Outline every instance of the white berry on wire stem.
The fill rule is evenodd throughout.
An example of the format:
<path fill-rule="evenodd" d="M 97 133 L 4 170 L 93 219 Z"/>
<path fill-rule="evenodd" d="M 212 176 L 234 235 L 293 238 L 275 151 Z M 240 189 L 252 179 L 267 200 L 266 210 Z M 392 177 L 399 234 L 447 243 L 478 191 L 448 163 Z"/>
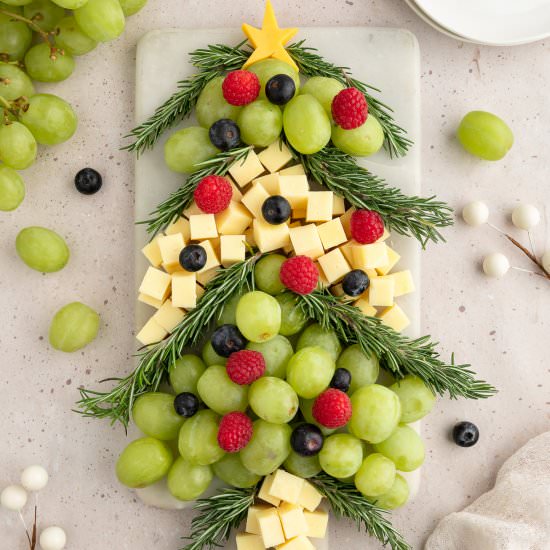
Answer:
<path fill-rule="evenodd" d="M 28 495 L 24 488 L 18 485 L 11 485 L 4 488 L 0 496 L 0 502 L 3 507 L 11 511 L 20 512 L 27 502 Z"/>
<path fill-rule="evenodd" d="M 477 227 L 487 223 L 489 216 L 489 209 L 487 205 L 482 201 L 474 201 L 464 206 L 462 213 L 463 220 L 469 225 L 473 227 Z"/>
<path fill-rule="evenodd" d="M 21 475 L 21 485 L 30 492 L 35 492 L 42 490 L 48 484 L 49 477 L 46 469 L 39 465 L 32 465 L 24 469 Z"/>
<path fill-rule="evenodd" d="M 66 547 L 67 538 L 65 532 L 61 527 L 57 526 L 50 526 L 42 531 L 39 539 L 42 550 L 62 550 Z"/>
<path fill-rule="evenodd" d="M 535 206 L 528 204 L 521 204 L 514 209 L 512 213 L 512 223 L 518 228 L 528 231 L 538 225 L 540 221 L 540 212 Z"/>
<path fill-rule="evenodd" d="M 485 274 L 489 277 L 494 278 L 501 278 L 509 271 L 510 267 L 510 263 L 508 259 L 504 254 L 500 253 L 492 253 L 483 258 L 483 270 Z"/>

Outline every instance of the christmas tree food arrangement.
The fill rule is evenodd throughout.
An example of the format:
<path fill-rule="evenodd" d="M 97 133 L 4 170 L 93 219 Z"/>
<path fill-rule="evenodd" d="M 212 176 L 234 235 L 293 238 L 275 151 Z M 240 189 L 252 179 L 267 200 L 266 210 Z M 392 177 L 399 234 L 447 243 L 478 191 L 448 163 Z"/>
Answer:
<path fill-rule="evenodd" d="M 84 415 L 129 424 L 131 418 L 145 436 L 128 444 L 115 467 L 121 484 L 148 492 L 151 503 L 174 509 L 191 500 L 197 512 L 182 549 L 201 550 L 224 544 L 235 528 L 238 550 L 275 549 L 310 550 L 326 533 L 329 509 L 338 518 L 347 518 L 394 550 L 411 548 L 391 524 L 388 511 L 406 504 L 410 489 L 401 473 L 416 470 L 424 460 L 424 444 L 410 424 L 429 414 L 438 395 L 474 399 L 487 398 L 496 392 L 490 384 L 477 380 L 469 365 L 443 361 L 429 336 L 413 339 L 402 333 L 410 323 L 398 299 L 415 289 L 410 271 L 396 268 L 400 253 L 388 245 L 392 233 L 414 237 L 423 244 L 443 240 L 439 230 L 452 223 L 450 207 L 432 198 L 409 197 L 357 164 L 355 157 L 371 155 L 384 147 L 391 156 L 405 155 L 412 142 L 392 118 L 391 110 L 372 95 L 377 91 L 353 78 L 348 70 L 331 64 L 302 42 L 287 45 L 298 29 L 279 29 L 269 1 L 261 30 L 243 25 L 248 41 L 237 46 L 213 45 L 191 53 L 196 75 L 181 82 L 178 91 L 132 134 L 136 141 L 127 148 L 138 153 L 152 147 L 162 133 L 194 111 L 200 125 L 175 132 L 165 144 L 167 167 L 188 176 L 179 189 L 160 204 L 145 223 L 152 240 L 141 250 L 150 263 L 139 289 L 139 300 L 151 306 L 152 315 L 136 336 L 142 346 L 136 369 L 105 393 L 83 388 L 78 405 Z M 223 487 L 211 496 L 204 495 L 218 477 Z"/>

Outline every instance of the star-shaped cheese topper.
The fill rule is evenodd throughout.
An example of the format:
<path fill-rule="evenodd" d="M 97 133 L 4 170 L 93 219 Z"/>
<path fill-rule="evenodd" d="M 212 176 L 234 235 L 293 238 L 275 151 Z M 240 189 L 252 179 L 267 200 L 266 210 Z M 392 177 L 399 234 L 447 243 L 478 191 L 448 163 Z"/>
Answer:
<path fill-rule="evenodd" d="M 272 5 L 270 0 L 267 0 L 266 5 L 262 28 L 258 29 L 245 23 L 242 26 L 242 30 L 248 38 L 251 44 L 255 49 L 243 67 L 245 69 L 253 63 L 269 58 L 275 58 L 287 63 L 298 71 L 298 67 L 286 50 L 284 46 L 299 30 L 296 28 L 280 29 L 278 25 Z"/>

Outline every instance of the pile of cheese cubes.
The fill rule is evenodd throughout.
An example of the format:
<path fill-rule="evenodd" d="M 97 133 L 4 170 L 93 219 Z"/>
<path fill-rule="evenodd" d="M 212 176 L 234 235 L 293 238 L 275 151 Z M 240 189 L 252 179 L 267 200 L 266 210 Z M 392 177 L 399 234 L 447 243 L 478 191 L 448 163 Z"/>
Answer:
<path fill-rule="evenodd" d="M 257 497 L 270 505 L 261 504 L 252 506 L 249 510 L 246 525 L 246 532 L 238 534 L 236 539 L 238 550 L 264 550 L 272 547 L 283 550 L 311 550 L 316 548 L 309 538 L 325 538 L 328 522 L 328 512 L 319 509 L 322 499 L 321 495 L 312 484 L 283 470 L 279 470 L 266 477 Z"/>
<path fill-rule="evenodd" d="M 355 208 L 345 209 L 344 199 L 329 191 L 311 191 L 302 164 L 285 167 L 293 161 L 290 150 L 278 140 L 257 154 L 252 150 L 244 161 L 235 162 L 229 170 L 233 194 L 229 208 L 218 214 L 205 214 L 193 203 L 172 225 L 141 250 L 151 264 L 139 289 L 139 300 L 158 309 L 138 334 L 137 339 L 144 345 L 155 344 L 172 332 L 185 316 L 186 311 L 195 307 L 207 282 L 213 278 L 221 266 L 227 267 L 246 258 L 246 243 L 264 253 L 281 250 L 288 255 L 306 255 L 317 262 L 322 284 L 330 287 L 335 294 L 342 295 L 340 282 L 351 269 L 362 269 L 370 276 L 369 290 L 353 302 L 368 316 L 377 316 L 386 324 L 400 332 L 410 324 L 405 312 L 395 303 L 395 298 L 415 290 L 411 273 L 407 270 L 390 273 L 401 257 L 384 242 L 390 237 L 387 230 L 377 243 L 362 245 L 351 239 L 350 220 Z M 275 225 L 267 224 L 262 215 L 262 204 L 271 195 L 281 195 L 289 201 L 292 209 L 291 219 L 286 223 Z M 207 253 L 207 264 L 197 273 L 186 272 L 179 264 L 179 252 L 190 242 L 201 244 Z"/>

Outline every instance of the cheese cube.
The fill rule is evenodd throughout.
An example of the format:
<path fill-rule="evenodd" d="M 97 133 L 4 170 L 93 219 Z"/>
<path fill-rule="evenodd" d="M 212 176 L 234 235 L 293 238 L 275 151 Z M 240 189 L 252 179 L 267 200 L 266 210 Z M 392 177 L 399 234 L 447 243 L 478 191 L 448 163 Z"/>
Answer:
<path fill-rule="evenodd" d="M 149 267 L 139 288 L 139 293 L 144 294 L 160 301 L 164 301 L 169 292 L 171 279 L 170 275 L 154 267 Z"/>
<path fill-rule="evenodd" d="M 245 231 L 245 235 L 246 243 L 251 247 L 255 247 L 257 246 L 253 233 L 253 229 L 254 228 L 250 227 Z"/>
<path fill-rule="evenodd" d="M 304 255 L 314 259 L 314 260 L 323 255 L 324 251 L 322 243 L 319 236 L 317 227 L 314 223 L 289 229 L 290 235 L 290 239 L 296 255 Z"/>
<path fill-rule="evenodd" d="M 315 546 L 311 542 L 305 535 L 301 535 L 294 538 L 277 547 L 277 550 L 315 550 Z"/>
<path fill-rule="evenodd" d="M 364 315 L 372 317 L 376 316 L 377 312 L 376 308 L 370 305 L 368 298 L 360 298 L 352 304 L 357 307 L 362 311 Z"/>
<path fill-rule="evenodd" d="M 227 209 L 215 215 L 215 218 L 217 229 L 220 235 L 234 234 L 235 235 L 243 234 L 252 221 L 252 217 L 246 207 L 240 203 L 232 201 Z"/>
<path fill-rule="evenodd" d="M 179 256 L 181 251 L 185 246 L 185 242 L 181 233 L 176 233 L 158 238 L 158 242 L 163 264 L 167 266 L 179 265 Z"/>
<path fill-rule="evenodd" d="M 249 191 L 248 191 L 243 195 L 242 202 L 255 218 L 259 218 L 263 219 L 262 212 L 262 207 L 265 201 L 270 195 L 259 182 L 251 187 Z"/>
<path fill-rule="evenodd" d="M 264 482 L 263 482 L 259 492 L 258 493 L 258 498 L 275 506 L 279 506 L 281 500 L 270 495 L 270 491 L 274 478 L 274 474 L 270 474 L 264 478 Z"/>
<path fill-rule="evenodd" d="M 153 267 L 159 267 L 162 262 L 162 258 L 159 246 L 158 241 L 162 236 L 161 234 L 143 247 L 141 251 L 148 260 Z"/>
<path fill-rule="evenodd" d="M 206 262 L 202 269 L 196 274 L 204 273 L 213 269 L 221 265 L 220 261 L 216 252 L 214 246 L 213 242 L 209 240 L 200 241 L 199 245 L 202 246 L 206 253 L 207 257 Z"/>
<path fill-rule="evenodd" d="M 317 191 L 315 192 L 309 192 L 307 201 L 306 217 L 306 221 L 311 222 L 324 222 L 332 220 L 333 212 L 333 193 L 330 191 Z"/>
<path fill-rule="evenodd" d="M 372 269 L 383 266 L 389 263 L 389 259 L 387 251 L 387 246 L 383 243 L 377 243 L 353 246 L 352 249 L 353 261 L 352 265 L 354 269 L 361 269 L 365 271 L 367 269 Z"/>
<path fill-rule="evenodd" d="M 345 214 L 345 202 L 344 198 L 336 194 L 333 194 L 333 216 L 340 216 Z"/>
<path fill-rule="evenodd" d="M 304 514 L 308 529 L 306 536 L 313 538 L 325 538 L 327 530 L 328 525 L 329 515 L 326 511 L 322 510 L 318 510 L 313 512 L 305 511 L 304 510 Z"/>
<path fill-rule="evenodd" d="M 245 245 L 245 235 L 226 235 L 221 237 L 220 242 L 220 250 L 221 262 L 224 267 L 227 267 L 241 261 L 244 261 L 246 252 Z"/>
<path fill-rule="evenodd" d="M 291 218 L 294 219 L 305 219 L 307 214 L 307 210 L 305 209 L 293 209 L 292 212 Z"/>
<path fill-rule="evenodd" d="M 283 502 L 278 509 L 279 518 L 280 518 L 286 540 L 291 539 L 300 535 L 305 535 L 308 529 L 303 510 L 303 508 L 294 504 Z"/>
<path fill-rule="evenodd" d="M 163 262 L 162 267 L 168 274 L 172 274 L 179 271 L 184 271 L 183 267 L 178 263 L 168 264 L 164 264 Z"/>
<path fill-rule="evenodd" d="M 236 184 L 230 177 L 225 178 L 229 181 L 232 189 L 232 195 L 231 200 L 235 201 L 236 202 L 241 202 L 243 194 L 239 188 Z"/>
<path fill-rule="evenodd" d="M 394 292 L 394 296 L 397 297 L 413 292 L 415 288 L 414 282 L 410 270 L 403 270 L 405 271 L 396 272 L 386 276 L 393 279 L 395 284 Z"/>
<path fill-rule="evenodd" d="M 351 271 L 351 268 L 345 258 L 341 251 L 337 248 L 326 254 L 318 258 L 319 263 L 325 276 L 330 284 L 340 281 L 345 275 Z"/>
<path fill-rule="evenodd" d="M 350 207 L 341 217 L 340 215 L 340 219 L 344 228 L 344 230 L 348 239 L 351 239 L 351 220 L 352 214 L 356 211 L 355 207 Z"/>
<path fill-rule="evenodd" d="M 282 175 L 306 175 L 305 172 L 304 168 L 302 164 L 297 164 L 292 166 L 291 166 L 280 171 L 279 174 Z"/>
<path fill-rule="evenodd" d="M 369 304 L 372 306 L 391 306 L 394 302 L 394 294 L 395 284 L 393 279 L 385 277 L 379 277 L 371 280 L 369 287 Z"/>
<path fill-rule="evenodd" d="M 240 187 L 243 187 L 264 172 L 264 169 L 258 157 L 255 152 L 251 150 L 247 155 L 245 159 L 237 160 L 229 169 L 229 173 Z"/>
<path fill-rule="evenodd" d="M 215 238 L 218 236 L 216 221 L 214 214 L 199 214 L 189 216 L 191 240 L 201 240 Z"/>
<path fill-rule="evenodd" d="M 311 512 L 315 511 L 317 509 L 323 498 L 320 492 L 309 482 L 305 481 L 300 494 L 298 504 L 307 510 Z"/>
<path fill-rule="evenodd" d="M 190 229 L 189 220 L 183 217 L 179 217 L 179 218 L 170 224 L 165 230 L 165 235 L 172 235 L 177 233 L 181 234 L 186 244 L 190 239 Z"/>
<path fill-rule="evenodd" d="M 400 259 L 400 255 L 387 245 L 387 249 L 388 259 L 389 259 L 388 263 L 382 266 L 376 268 L 377 273 L 380 275 L 385 275 L 389 273 L 398 262 Z"/>
<path fill-rule="evenodd" d="M 314 262 L 318 270 L 319 274 L 318 287 L 321 288 L 327 288 L 331 285 L 330 284 L 324 274 L 323 271 L 318 262 Z"/>
<path fill-rule="evenodd" d="M 272 225 L 260 219 L 255 219 L 253 222 L 253 233 L 254 239 L 261 253 L 269 252 L 279 248 L 283 248 L 290 244 L 289 228 L 287 224 Z"/>
<path fill-rule="evenodd" d="M 297 504 L 304 483 L 304 479 L 289 473 L 284 470 L 280 469 L 275 472 L 269 491 L 270 496 L 274 497 L 291 504 Z"/>
<path fill-rule="evenodd" d="M 261 534 L 257 518 L 257 514 L 272 507 L 267 505 L 260 504 L 251 506 L 248 510 L 245 532 L 248 533 L 259 535 Z"/>
<path fill-rule="evenodd" d="M 170 300 L 167 300 L 153 316 L 153 319 L 164 329 L 169 333 L 172 333 L 177 326 L 185 317 L 185 313 L 182 309 L 173 306 Z"/>
<path fill-rule="evenodd" d="M 196 307 L 197 300 L 196 281 L 196 277 L 195 273 L 191 273 L 184 271 L 180 272 L 177 272 L 172 275 L 172 293 L 171 302 L 173 307 L 188 309 Z"/>
<path fill-rule="evenodd" d="M 387 228 L 385 226 L 383 234 L 376 242 L 383 242 L 388 239 L 391 235 L 391 234 Z"/>
<path fill-rule="evenodd" d="M 268 171 L 272 173 L 276 172 L 293 159 L 292 154 L 287 146 L 279 138 L 275 142 L 259 153 L 258 158 Z"/>
<path fill-rule="evenodd" d="M 194 200 L 183 212 L 183 215 L 188 218 L 192 215 L 197 215 L 204 214 L 204 213 L 198 206 Z"/>
<path fill-rule="evenodd" d="M 215 278 L 219 271 L 218 268 L 214 268 L 209 270 L 205 272 L 201 271 L 197 273 L 197 282 L 204 287 L 206 287 L 211 280 Z"/>
<path fill-rule="evenodd" d="M 325 250 L 328 250 L 346 242 L 347 238 L 341 222 L 340 218 L 335 218 L 332 220 L 317 226 L 318 233 Z"/>
<path fill-rule="evenodd" d="M 309 187 L 308 181 L 306 175 L 292 175 L 280 176 L 279 179 L 279 187 L 278 194 L 284 196 L 288 201 L 293 209 L 305 209 L 307 206 Z"/>
<path fill-rule="evenodd" d="M 410 320 L 402 309 L 396 304 L 383 310 L 378 316 L 381 320 L 384 325 L 388 326 L 393 329 L 397 332 L 401 332 L 410 325 Z"/>
<path fill-rule="evenodd" d="M 163 301 L 155 299 L 149 296 L 140 293 L 138 296 L 138 301 L 159 309 L 162 305 Z"/>
<path fill-rule="evenodd" d="M 346 243 L 339 247 L 349 264 L 353 266 L 353 255 L 352 248 L 353 246 L 357 246 L 359 243 L 352 239 Z"/>
<path fill-rule="evenodd" d="M 205 291 L 205 290 L 202 286 L 197 283 L 196 288 L 197 302 L 198 304 L 201 297 L 202 297 Z"/>
<path fill-rule="evenodd" d="M 261 537 L 258 534 L 240 533 L 236 535 L 236 540 L 237 550 L 266 550 Z"/>
<path fill-rule="evenodd" d="M 144 346 L 157 343 L 164 339 L 168 333 L 163 327 L 159 325 L 153 317 L 151 317 L 136 336 L 137 340 Z"/>
<path fill-rule="evenodd" d="M 285 542 L 284 534 L 277 510 L 276 508 L 272 508 L 258 513 L 257 518 L 263 543 L 266 549 L 275 546 L 276 546 Z"/>
<path fill-rule="evenodd" d="M 272 173 L 258 178 L 253 181 L 253 185 L 260 184 L 262 185 L 269 195 L 277 195 L 279 187 L 279 173 Z"/>

